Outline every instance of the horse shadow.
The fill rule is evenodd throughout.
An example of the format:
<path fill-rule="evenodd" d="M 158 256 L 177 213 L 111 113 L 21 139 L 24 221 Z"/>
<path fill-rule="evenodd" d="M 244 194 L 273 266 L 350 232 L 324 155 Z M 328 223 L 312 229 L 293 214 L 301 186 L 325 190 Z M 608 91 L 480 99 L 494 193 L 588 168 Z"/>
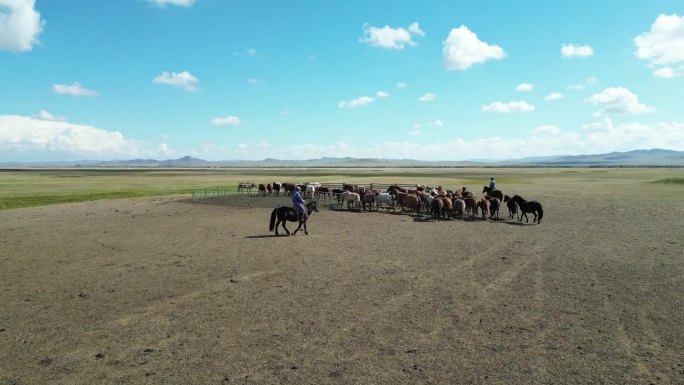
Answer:
<path fill-rule="evenodd" d="M 507 221 L 502 219 L 497 221 L 492 221 L 493 223 L 510 225 L 519 226 L 526 226 L 530 224 L 528 223 L 521 222 L 515 221 Z"/>
<path fill-rule="evenodd" d="M 288 235 L 279 235 L 273 234 L 270 234 L 266 235 L 258 235 L 246 236 L 245 239 L 255 239 L 272 238 L 285 237 Z"/>

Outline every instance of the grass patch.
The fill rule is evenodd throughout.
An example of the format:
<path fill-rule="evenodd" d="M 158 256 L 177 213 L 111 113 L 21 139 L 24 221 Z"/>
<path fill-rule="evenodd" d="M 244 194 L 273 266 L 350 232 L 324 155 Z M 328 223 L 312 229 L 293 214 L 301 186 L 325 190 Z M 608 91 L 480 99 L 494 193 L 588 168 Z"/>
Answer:
<path fill-rule="evenodd" d="M 669 184 L 684 184 L 684 177 L 674 177 L 670 178 L 666 178 L 657 180 L 652 183 Z"/>
<path fill-rule="evenodd" d="M 100 192 L 78 193 L 64 195 L 34 195 L 24 196 L 4 197 L 0 202 L 0 210 L 41 206 L 66 203 L 73 203 L 106 199 L 133 198 L 151 196 L 162 196 L 188 193 L 187 189 L 174 191 L 170 190 L 159 191 L 149 190 L 133 190 Z"/>

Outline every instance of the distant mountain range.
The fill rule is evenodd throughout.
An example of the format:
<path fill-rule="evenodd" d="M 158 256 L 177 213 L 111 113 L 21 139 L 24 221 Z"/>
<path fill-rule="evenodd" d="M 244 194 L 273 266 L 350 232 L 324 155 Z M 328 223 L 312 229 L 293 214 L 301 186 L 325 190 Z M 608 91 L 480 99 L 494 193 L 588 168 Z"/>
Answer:
<path fill-rule="evenodd" d="M 85 167 L 140 168 L 206 168 L 219 167 L 270 168 L 291 167 L 296 168 L 303 167 L 307 168 L 316 167 L 581 167 L 604 166 L 608 167 L 635 166 L 663 166 L 684 167 L 684 151 L 679 151 L 659 149 L 652 149 L 591 155 L 535 157 L 498 161 L 477 160 L 459 161 L 426 161 L 407 159 L 353 158 L 348 157 L 342 158 L 325 157 L 317 159 L 301 160 L 282 160 L 269 158 L 257 161 L 239 160 L 209 161 L 188 156 L 177 159 L 158 160 L 150 159 L 117 160 L 105 161 L 96 160 L 49 162 L 10 162 L 0 163 L 0 168 L 49 167 Z"/>

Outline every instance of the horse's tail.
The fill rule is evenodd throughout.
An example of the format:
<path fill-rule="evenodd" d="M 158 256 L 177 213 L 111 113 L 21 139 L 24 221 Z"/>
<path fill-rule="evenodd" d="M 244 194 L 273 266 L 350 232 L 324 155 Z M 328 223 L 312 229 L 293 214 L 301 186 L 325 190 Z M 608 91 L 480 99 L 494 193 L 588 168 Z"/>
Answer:
<path fill-rule="evenodd" d="M 538 203 L 538 218 L 537 223 L 541 223 L 540 222 L 543 217 L 543 209 L 541 203 Z"/>
<path fill-rule="evenodd" d="M 272 212 L 269 225 L 269 231 L 273 231 L 275 227 L 276 218 L 277 212 L 277 208 L 274 208 Z"/>

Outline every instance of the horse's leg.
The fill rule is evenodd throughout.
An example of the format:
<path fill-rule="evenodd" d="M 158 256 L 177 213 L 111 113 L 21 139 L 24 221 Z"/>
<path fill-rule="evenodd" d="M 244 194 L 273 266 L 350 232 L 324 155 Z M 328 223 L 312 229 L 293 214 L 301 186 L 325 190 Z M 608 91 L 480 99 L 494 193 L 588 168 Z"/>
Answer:
<path fill-rule="evenodd" d="M 305 221 L 301 224 L 303 224 L 304 228 L 305 235 L 309 235 L 306 223 L 306 221 Z"/>
<path fill-rule="evenodd" d="M 299 219 L 299 224 L 297 228 L 296 228 L 292 234 L 293 236 L 296 235 L 296 234 L 300 229 L 302 227 L 302 223 L 304 223 L 300 220 Z"/>
<path fill-rule="evenodd" d="M 290 231 L 286 228 L 286 224 L 287 220 L 283 220 L 282 225 L 282 226 L 285 230 L 286 231 L 288 236 L 290 235 Z"/>
<path fill-rule="evenodd" d="M 278 235 L 279 235 L 278 230 L 278 225 L 279 227 L 281 220 L 280 222 L 280 218 L 278 218 L 276 223 L 275 226 L 275 234 Z"/>

